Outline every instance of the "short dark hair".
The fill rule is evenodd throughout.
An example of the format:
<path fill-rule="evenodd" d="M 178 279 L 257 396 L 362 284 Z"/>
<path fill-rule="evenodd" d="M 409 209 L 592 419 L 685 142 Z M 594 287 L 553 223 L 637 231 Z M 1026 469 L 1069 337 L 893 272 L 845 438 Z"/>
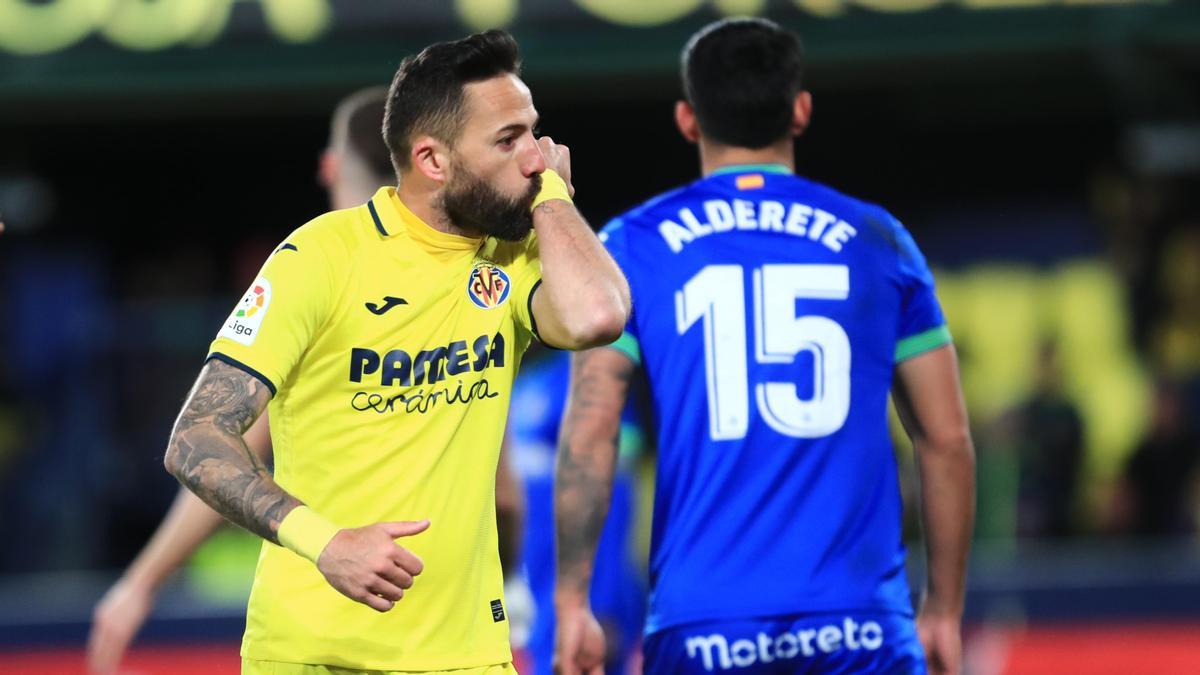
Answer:
<path fill-rule="evenodd" d="M 738 18 L 715 22 L 698 31 L 684 47 L 681 60 L 684 95 L 694 109 L 701 131 L 705 136 L 723 144 L 754 149 L 763 148 L 785 137 L 792 121 L 794 98 L 801 90 L 803 50 L 799 37 L 768 20 L 753 18 Z"/>
<path fill-rule="evenodd" d="M 453 142 L 461 130 L 465 110 L 464 85 L 504 74 L 520 75 L 519 46 L 511 35 L 501 30 L 490 30 L 455 41 L 436 43 L 425 48 L 419 54 L 405 58 L 399 66 L 389 89 L 384 117 L 383 134 L 397 173 L 409 167 L 413 135 L 428 134 L 446 143 Z"/>
<path fill-rule="evenodd" d="M 366 169 L 386 183 L 394 181 L 394 170 L 389 151 L 380 134 L 387 96 L 387 89 L 381 85 L 356 91 L 345 98 L 339 103 L 332 118 L 330 134 L 330 146 L 340 151 L 345 151 L 360 160 Z"/>

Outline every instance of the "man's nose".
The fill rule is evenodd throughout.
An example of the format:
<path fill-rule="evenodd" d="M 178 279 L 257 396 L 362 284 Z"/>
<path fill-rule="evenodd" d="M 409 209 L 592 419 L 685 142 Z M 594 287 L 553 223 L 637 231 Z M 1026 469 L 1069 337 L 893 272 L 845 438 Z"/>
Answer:
<path fill-rule="evenodd" d="M 534 142 L 523 158 L 522 172 L 525 177 L 529 178 L 536 174 L 542 173 L 547 167 L 546 160 L 538 144 Z"/>

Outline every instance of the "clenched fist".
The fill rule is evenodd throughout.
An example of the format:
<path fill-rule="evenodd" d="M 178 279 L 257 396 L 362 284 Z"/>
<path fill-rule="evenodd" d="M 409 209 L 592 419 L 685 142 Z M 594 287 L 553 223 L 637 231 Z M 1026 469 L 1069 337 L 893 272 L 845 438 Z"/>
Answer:
<path fill-rule="evenodd" d="M 570 196 L 574 198 L 575 190 L 572 183 L 571 175 L 570 151 L 567 146 L 555 143 L 549 136 L 542 136 L 536 140 L 540 150 L 545 158 L 546 168 L 557 173 L 567 185 Z"/>

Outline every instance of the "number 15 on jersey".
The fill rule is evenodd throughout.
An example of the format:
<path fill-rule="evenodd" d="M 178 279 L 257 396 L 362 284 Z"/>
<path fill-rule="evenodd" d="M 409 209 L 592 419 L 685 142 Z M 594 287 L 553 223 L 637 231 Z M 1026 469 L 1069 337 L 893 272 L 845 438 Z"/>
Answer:
<path fill-rule="evenodd" d="M 741 265 L 708 265 L 698 272 L 675 294 L 677 331 L 682 336 L 701 318 L 704 342 L 710 437 L 714 440 L 733 440 L 745 437 L 749 424 L 749 380 L 747 364 L 747 324 L 753 319 L 756 361 L 763 364 L 792 364 L 800 352 L 809 351 L 813 358 L 813 398 L 800 399 L 794 382 L 753 382 L 757 408 L 766 423 L 777 432 L 794 438 L 816 438 L 834 433 L 843 426 L 849 412 L 851 352 L 849 338 L 842 326 L 827 317 L 815 315 L 796 316 L 796 299 L 846 300 L 849 294 L 849 271 L 846 265 L 802 264 L 772 264 L 753 269 L 753 317 L 746 316 L 744 269 Z"/>

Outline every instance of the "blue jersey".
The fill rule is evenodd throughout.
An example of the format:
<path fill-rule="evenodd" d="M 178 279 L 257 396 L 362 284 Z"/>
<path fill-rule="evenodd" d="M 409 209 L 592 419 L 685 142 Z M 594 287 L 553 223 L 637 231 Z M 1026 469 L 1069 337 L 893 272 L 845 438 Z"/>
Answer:
<path fill-rule="evenodd" d="M 887 404 L 896 362 L 948 343 L 949 337 L 927 265 L 907 231 L 886 211 L 791 174 L 781 165 L 734 166 L 654 199 L 609 223 L 600 236 L 630 282 L 634 310 L 626 334 L 639 343 L 658 425 L 658 464 L 650 565 L 651 596 L 646 633 L 689 622 L 816 612 L 883 611 L 912 615 L 901 536 L 902 503 L 887 422 Z"/>
<path fill-rule="evenodd" d="M 568 392 L 570 361 L 569 352 L 551 351 L 525 363 L 513 386 L 513 397 L 509 421 L 514 465 L 526 488 L 526 526 L 521 558 L 534 599 L 536 614 L 527 646 L 534 675 L 550 675 L 555 641 L 554 585 L 555 563 L 553 497 L 554 467 L 558 432 Z M 641 445 L 641 426 L 631 405 L 622 417 L 622 459 L 615 477 L 611 505 L 598 546 L 594 578 L 590 590 L 591 605 L 599 619 L 616 630 L 614 647 L 622 662 L 637 645 L 644 615 L 644 583 L 632 557 L 629 539 L 634 521 L 634 477 L 628 468 Z"/>

